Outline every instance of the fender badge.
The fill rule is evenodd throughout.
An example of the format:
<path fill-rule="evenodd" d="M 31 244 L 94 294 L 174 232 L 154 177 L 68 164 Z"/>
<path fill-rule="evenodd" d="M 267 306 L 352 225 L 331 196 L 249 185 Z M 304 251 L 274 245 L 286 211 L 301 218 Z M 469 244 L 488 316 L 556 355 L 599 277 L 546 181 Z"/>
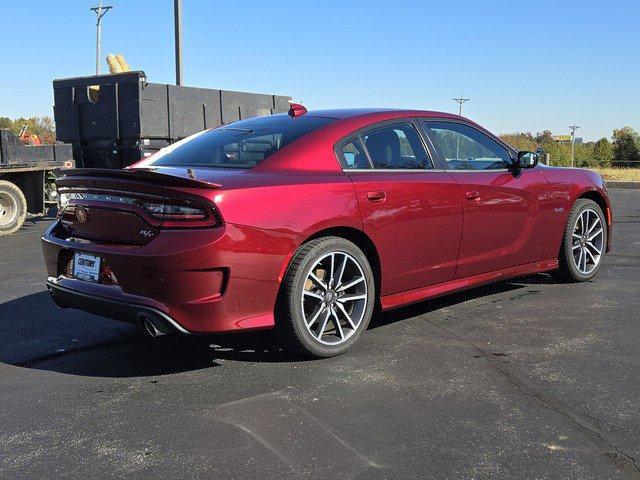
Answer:
<path fill-rule="evenodd" d="M 78 207 L 75 211 L 75 216 L 79 223 L 85 223 L 88 219 L 88 213 L 86 209 L 82 207 Z"/>

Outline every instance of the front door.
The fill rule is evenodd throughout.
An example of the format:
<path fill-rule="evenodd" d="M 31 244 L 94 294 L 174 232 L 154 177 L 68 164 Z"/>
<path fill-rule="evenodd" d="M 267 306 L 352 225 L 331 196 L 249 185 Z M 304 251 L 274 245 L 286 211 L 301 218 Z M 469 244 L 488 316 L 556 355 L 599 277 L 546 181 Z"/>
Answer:
<path fill-rule="evenodd" d="M 380 257 L 382 272 L 381 294 L 385 296 L 451 280 L 455 273 L 457 256 L 461 238 L 462 220 L 462 208 L 458 185 L 452 177 L 443 171 L 434 171 L 432 163 L 416 125 L 411 121 L 380 125 L 363 131 L 343 143 L 337 148 L 344 170 L 353 180 L 362 217 L 364 230 L 375 243 Z"/>
<path fill-rule="evenodd" d="M 550 219 L 552 206 L 549 201 L 547 182 L 540 168 L 513 170 L 510 151 L 495 139 L 470 125 L 459 122 L 422 120 L 421 123 L 432 143 L 444 167 L 459 185 L 463 206 L 463 234 L 455 278 L 463 278 L 541 260 L 545 244 L 544 222 Z"/>

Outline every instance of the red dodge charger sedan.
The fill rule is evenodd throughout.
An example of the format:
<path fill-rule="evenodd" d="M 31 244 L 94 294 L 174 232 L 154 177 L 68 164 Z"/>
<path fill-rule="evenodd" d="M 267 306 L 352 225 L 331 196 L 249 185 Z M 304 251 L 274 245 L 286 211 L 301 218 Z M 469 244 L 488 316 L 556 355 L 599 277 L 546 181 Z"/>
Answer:
<path fill-rule="evenodd" d="M 274 328 L 278 339 L 290 350 L 317 357 L 337 355 L 351 347 L 364 332 L 375 308 L 389 309 L 498 280 L 547 271 L 567 281 L 586 281 L 594 276 L 611 244 L 611 207 L 603 180 L 591 171 L 543 166 L 533 152 L 518 152 L 478 125 L 457 115 L 425 111 L 365 109 L 310 111 L 294 103 L 289 113 L 245 120 L 195 134 L 124 170 L 73 169 L 57 180 L 62 205 L 57 218 L 42 237 L 48 275 L 47 286 L 56 304 L 143 325 L 152 336 L 168 333 L 203 334 Z"/>

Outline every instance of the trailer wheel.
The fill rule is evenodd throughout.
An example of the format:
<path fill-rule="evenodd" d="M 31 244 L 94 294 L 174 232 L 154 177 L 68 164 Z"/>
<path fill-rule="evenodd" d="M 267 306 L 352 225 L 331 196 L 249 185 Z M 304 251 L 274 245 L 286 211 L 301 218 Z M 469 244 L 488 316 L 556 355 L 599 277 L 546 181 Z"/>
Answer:
<path fill-rule="evenodd" d="M 0 236 L 5 236 L 16 232 L 23 225 L 27 212 L 27 204 L 25 196 L 18 186 L 11 182 L 4 180 L 0 180 Z"/>

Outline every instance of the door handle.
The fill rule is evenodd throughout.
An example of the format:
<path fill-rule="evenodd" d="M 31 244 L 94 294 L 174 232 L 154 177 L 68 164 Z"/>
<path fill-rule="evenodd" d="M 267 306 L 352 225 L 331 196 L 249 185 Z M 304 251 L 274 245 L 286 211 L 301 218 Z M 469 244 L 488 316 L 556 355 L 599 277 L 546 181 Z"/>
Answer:
<path fill-rule="evenodd" d="M 465 193 L 465 195 L 468 201 L 473 202 L 478 202 L 480 199 L 480 194 L 478 191 L 474 190 L 473 191 L 469 191 Z"/>
<path fill-rule="evenodd" d="M 370 191 L 366 193 L 367 197 L 371 202 L 375 202 L 378 203 L 383 202 L 386 198 L 386 191 L 377 190 L 375 191 Z"/>

